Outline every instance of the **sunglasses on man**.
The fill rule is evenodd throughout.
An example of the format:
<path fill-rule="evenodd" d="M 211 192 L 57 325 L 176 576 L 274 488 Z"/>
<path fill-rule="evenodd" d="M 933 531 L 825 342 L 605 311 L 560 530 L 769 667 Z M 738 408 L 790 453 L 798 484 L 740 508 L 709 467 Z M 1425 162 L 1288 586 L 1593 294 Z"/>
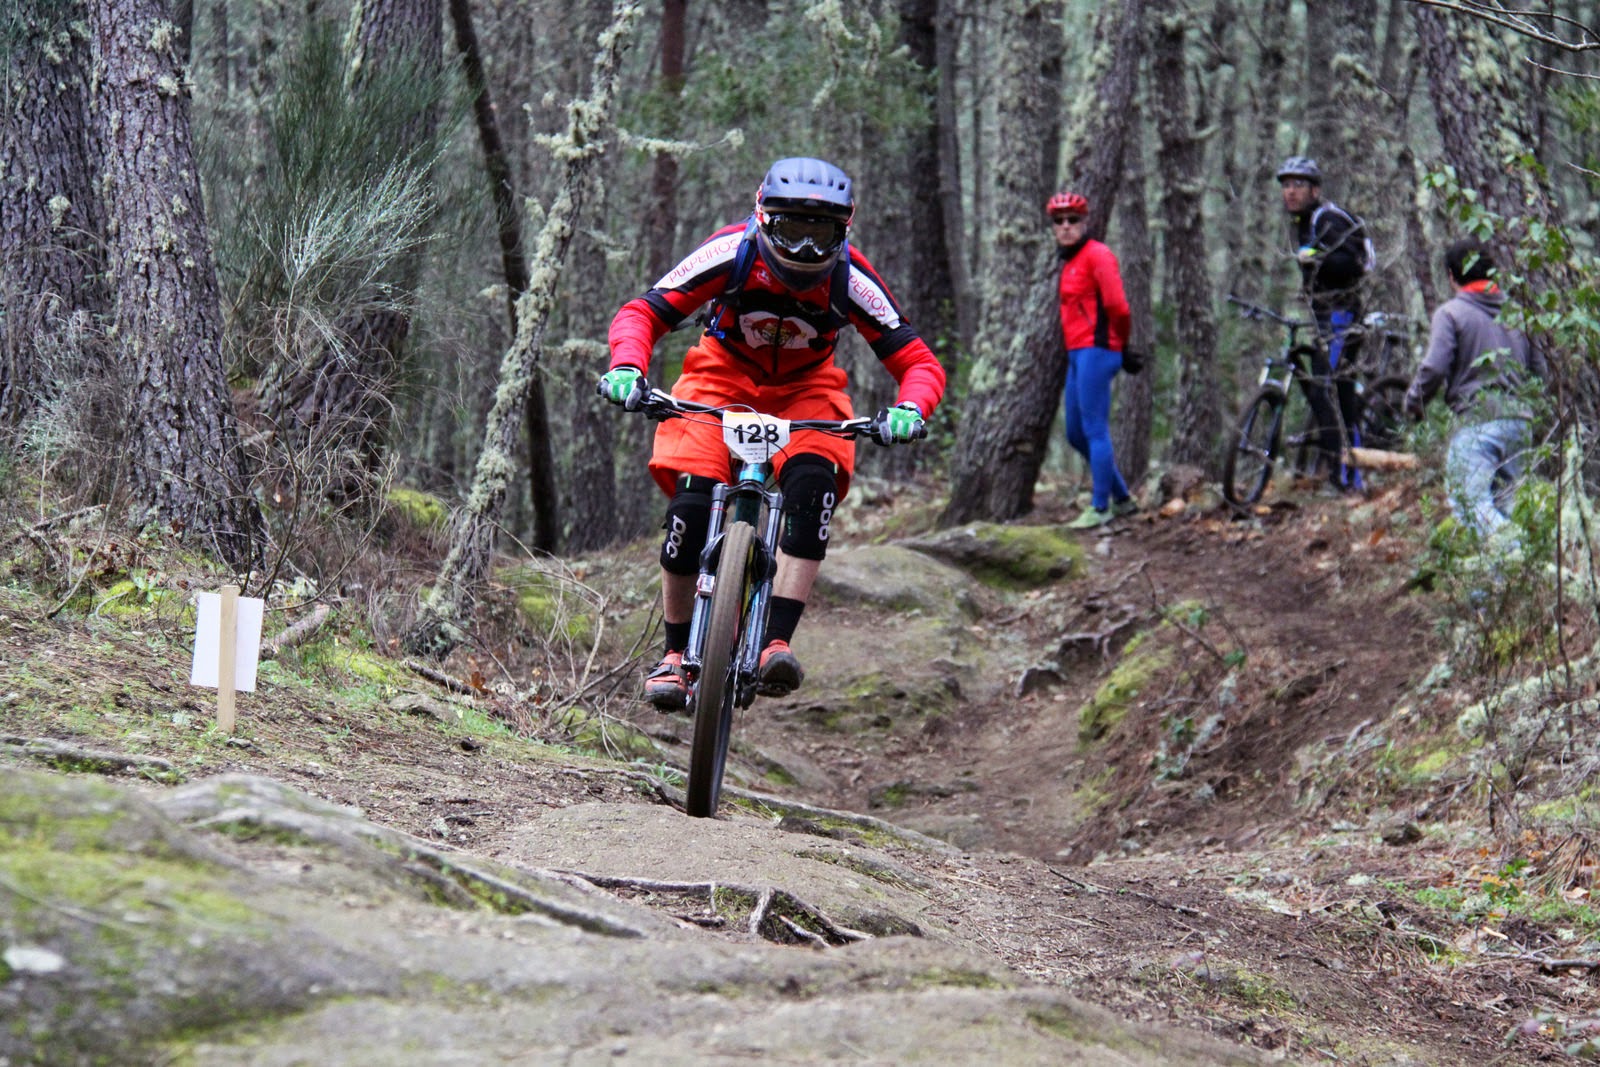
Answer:
<path fill-rule="evenodd" d="M 1061 215 L 1052 217 L 1052 224 L 1057 226 L 1064 225 L 1078 225 L 1084 221 L 1085 216 L 1081 215 Z"/>
<path fill-rule="evenodd" d="M 765 230 L 769 239 L 782 252 L 802 262 L 819 262 L 836 252 L 845 240 L 846 232 L 845 224 L 838 220 L 824 217 L 786 214 L 772 215 Z"/>

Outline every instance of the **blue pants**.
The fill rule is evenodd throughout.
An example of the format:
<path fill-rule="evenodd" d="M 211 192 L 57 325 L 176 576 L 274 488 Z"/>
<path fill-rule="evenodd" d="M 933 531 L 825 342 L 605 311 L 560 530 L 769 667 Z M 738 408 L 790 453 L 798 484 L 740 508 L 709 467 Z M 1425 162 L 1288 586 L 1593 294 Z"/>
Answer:
<path fill-rule="evenodd" d="M 1112 379 L 1121 368 L 1121 354 L 1105 348 L 1090 347 L 1071 350 L 1064 392 L 1065 428 L 1068 444 L 1088 461 L 1092 479 L 1092 507 L 1104 511 L 1112 500 L 1120 502 L 1129 498 L 1129 490 L 1117 467 L 1109 427 Z"/>
<path fill-rule="evenodd" d="M 1525 456 L 1530 444 L 1530 430 L 1526 419 L 1510 418 L 1464 425 L 1455 430 L 1450 438 L 1446 462 L 1446 473 L 1451 507 L 1458 517 L 1476 528 L 1481 537 L 1487 538 L 1506 527 L 1516 486 L 1521 479 Z M 1517 542 L 1513 525 L 1503 536 L 1511 543 Z"/>

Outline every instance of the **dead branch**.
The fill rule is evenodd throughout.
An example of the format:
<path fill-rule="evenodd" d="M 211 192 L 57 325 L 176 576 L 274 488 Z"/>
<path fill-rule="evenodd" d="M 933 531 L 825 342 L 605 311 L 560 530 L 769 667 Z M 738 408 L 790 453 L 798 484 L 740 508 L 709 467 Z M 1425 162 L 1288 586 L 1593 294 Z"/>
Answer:
<path fill-rule="evenodd" d="M 1346 449 L 1344 460 L 1347 465 L 1374 470 L 1412 470 L 1420 468 L 1420 460 L 1415 454 L 1356 447 Z"/>
<path fill-rule="evenodd" d="M 1568 970 L 1585 970 L 1600 973 L 1600 959 L 1570 958 L 1553 958 L 1541 953 L 1487 953 L 1488 957 L 1494 959 L 1536 963 L 1542 973 L 1553 974 Z"/>
<path fill-rule="evenodd" d="M 1055 868 L 1047 866 L 1051 873 L 1089 893 L 1099 894 L 1131 896 L 1151 904 L 1190 916 L 1215 921 L 1207 912 L 1186 905 L 1176 904 L 1147 893 L 1129 888 L 1112 889 L 1070 876 Z"/>
<path fill-rule="evenodd" d="M 261 658 L 272 659 L 284 650 L 304 643 L 324 624 L 331 614 L 331 610 L 326 603 L 318 603 L 311 613 L 262 643 Z"/>
<path fill-rule="evenodd" d="M 454 692 L 471 696 L 481 695 L 478 690 L 464 682 L 417 660 L 408 658 L 403 662 L 406 667 L 426 679 Z"/>
<path fill-rule="evenodd" d="M 5 549 L 22 540 L 27 539 L 34 540 L 39 535 L 54 527 L 67 524 L 81 517 L 100 510 L 104 505 L 91 505 L 73 511 L 39 520 L 20 529 L 0 544 L 0 549 Z"/>

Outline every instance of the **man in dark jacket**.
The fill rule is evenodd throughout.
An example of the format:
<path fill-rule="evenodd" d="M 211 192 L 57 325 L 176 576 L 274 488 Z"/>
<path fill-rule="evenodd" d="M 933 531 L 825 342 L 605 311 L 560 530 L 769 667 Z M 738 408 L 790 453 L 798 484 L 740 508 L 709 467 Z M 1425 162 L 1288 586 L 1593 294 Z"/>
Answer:
<path fill-rule="evenodd" d="M 1506 527 L 1511 501 L 1530 441 L 1531 408 L 1521 393 L 1530 380 L 1547 376 L 1546 361 L 1521 333 L 1506 328 L 1498 319 L 1506 296 L 1493 279 L 1494 263 L 1491 251 L 1477 238 L 1455 240 L 1447 249 L 1443 260 L 1457 295 L 1439 307 L 1432 316 L 1428 350 L 1409 387 L 1404 402 L 1407 413 L 1419 420 L 1428 401 L 1443 388 L 1445 400 L 1457 419 L 1448 447 L 1446 474 L 1453 511 L 1486 538 Z M 1501 537 L 1514 540 L 1513 528 Z"/>
<path fill-rule="evenodd" d="M 1362 313 L 1360 283 L 1375 264 L 1372 246 L 1361 221 L 1321 195 L 1322 172 L 1314 159 L 1296 155 L 1284 161 L 1277 174 L 1284 206 L 1289 216 L 1305 295 L 1309 301 L 1325 350 L 1313 360 L 1312 378 L 1302 383 L 1319 426 L 1318 445 L 1335 488 L 1355 489 L 1352 470 L 1347 478 L 1339 459 L 1342 449 L 1340 414 L 1345 428 L 1354 425 L 1359 409 L 1353 375 L 1336 373 L 1340 367 L 1353 368 L 1358 357 L 1359 336 L 1349 332 Z M 1334 407 L 1334 390 L 1329 387 L 1330 380 L 1337 385 L 1338 411 Z"/>

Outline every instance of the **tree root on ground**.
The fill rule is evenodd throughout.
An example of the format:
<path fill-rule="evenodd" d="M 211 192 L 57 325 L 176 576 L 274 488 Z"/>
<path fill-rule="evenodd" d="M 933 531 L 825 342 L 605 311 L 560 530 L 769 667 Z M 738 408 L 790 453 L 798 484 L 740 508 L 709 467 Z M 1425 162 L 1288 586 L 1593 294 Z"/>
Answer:
<path fill-rule="evenodd" d="M 717 912 L 719 894 L 737 901 L 749 901 L 750 912 L 746 925 L 749 933 L 777 943 L 808 943 L 818 947 L 836 946 L 872 939 L 873 935 L 836 924 L 814 906 L 777 887 L 759 887 L 723 882 L 680 882 L 587 873 L 580 871 L 557 871 L 561 875 L 573 877 L 607 890 L 627 890 L 706 900 L 707 909 Z M 684 917 L 684 921 L 703 926 L 713 920 Z"/>

